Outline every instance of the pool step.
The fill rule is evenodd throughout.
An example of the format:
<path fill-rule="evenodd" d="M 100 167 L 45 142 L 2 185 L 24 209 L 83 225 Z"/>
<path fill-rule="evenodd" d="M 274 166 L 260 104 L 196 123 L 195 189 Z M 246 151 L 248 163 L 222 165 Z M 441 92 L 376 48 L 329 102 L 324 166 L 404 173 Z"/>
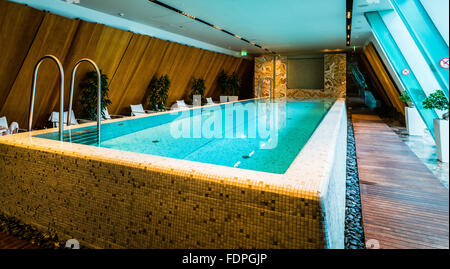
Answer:
<path fill-rule="evenodd" d="M 63 138 L 65 142 L 68 142 L 81 144 L 92 145 L 97 143 L 97 128 L 92 128 L 94 129 L 89 129 L 77 131 L 75 132 L 65 133 Z"/>

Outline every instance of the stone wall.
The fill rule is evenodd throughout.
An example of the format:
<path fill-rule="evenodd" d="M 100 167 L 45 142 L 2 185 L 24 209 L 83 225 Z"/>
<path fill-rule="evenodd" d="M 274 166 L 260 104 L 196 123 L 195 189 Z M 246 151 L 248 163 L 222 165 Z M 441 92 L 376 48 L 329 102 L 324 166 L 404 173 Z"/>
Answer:
<path fill-rule="evenodd" d="M 318 98 L 346 98 L 346 54 L 324 54 L 324 89 L 287 89 L 287 56 L 279 56 L 276 58 L 275 71 L 276 75 L 275 84 L 275 96 L 280 97 L 286 96 L 291 97 Z M 258 83 L 260 78 L 269 77 L 273 77 L 273 66 L 274 56 L 263 56 L 255 58 L 255 80 L 254 93 L 256 98 Z M 265 79 L 263 86 L 263 96 L 269 96 L 269 81 Z"/>

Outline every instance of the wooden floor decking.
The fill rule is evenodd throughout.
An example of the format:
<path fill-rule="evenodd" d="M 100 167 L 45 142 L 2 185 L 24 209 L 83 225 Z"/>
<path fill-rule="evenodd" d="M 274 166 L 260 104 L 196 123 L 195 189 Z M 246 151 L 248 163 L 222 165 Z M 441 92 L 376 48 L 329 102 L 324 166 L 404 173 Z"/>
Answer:
<path fill-rule="evenodd" d="M 366 241 L 373 240 L 383 249 L 392 249 L 399 248 L 404 249 L 449 248 L 449 192 L 408 147 L 377 115 L 352 114 L 352 118 L 354 127 L 360 184 L 364 232 Z"/>
<path fill-rule="evenodd" d="M 9 235 L 3 232 L 0 232 L 0 249 L 38 249 L 40 248 L 28 242 Z"/>

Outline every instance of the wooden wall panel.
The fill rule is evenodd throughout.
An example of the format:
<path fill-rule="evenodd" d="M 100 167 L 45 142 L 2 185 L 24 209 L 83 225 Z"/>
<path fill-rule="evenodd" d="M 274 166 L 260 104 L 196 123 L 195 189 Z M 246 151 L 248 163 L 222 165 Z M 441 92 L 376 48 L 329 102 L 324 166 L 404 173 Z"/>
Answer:
<path fill-rule="evenodd" d="M 376 91 L 383 101 L 384 103 L 390 107 L 393 107 L 392 103 L 384 90 L 377 76 L 369 62 L 364 54 L 362 54 L 361 57 L 361 62 L 362 62 L 370 77 L 370 78 L 374 85 Z"/>
<path fill-rule="evenodd" d="M 29 7 L 18 8 L 18 4 L 4 1 L 0 1 L 0 46 L 1 50 L 0 65 L 0 111 L 3 106 L 11 88 L 26 56 L 30 48 L 36 33 L 44 17 L 44 13 Z"/>
<path fill-rule="evenodd" d="M 400 98 L 400 92 L 397 88 L 388 71 L 384 65 L 373 44 L 369 43 L 363 50 L 364 55 L 368 61 L 370 66 L 374 72 L 378 79 L 384 91 L 389 98 L 396 111 L 404 115 L 405 113 L 405 105 Z"/>
<path fill-rule="evenodd" d="M 71 77 L 74 66 L 81 58 L 88 58 L 96 62 L 103 73 L 108 75 L 109 78 L 113 77 L 130 42 L 132 36 L 131 32 L 124 31 L 103 25 L 84 21 L 80 21 L 79 26 L 63 65 L 66 73 L 65 89 L 67 91 L 65 100 L 66 108 L 68 107 L 70 86 Z M 95 70 L 89 63 L 83 63 L 77 70 L 75 89 L 74 96 L 78 96 L 78 86 L 87 72 Z M 58 107 L 58 94 L 59 88 L 55 87 L 53 91 L 52 103 L 48 105 L 56 111 Z M 74 99 L 74 110 L 77 111 L 77 99 Z"/>
<path fill-rule="evenodd" d="M 207 72 L 210 71 L 212 66 L 214 62 L 214 59 L 218 57 L 219 54 L 213 52 L 207 51 L 205 51 L 201 57 L 200 61 L 198 62 L 197 67 L 192 76 L 196 78 L 200 78 L 201 77 L 205 79 L 205 85 L 206 89 L 205 92 L 205 96 L 209 97 L 214 90 L 212 86 L 212 81 L 214 81 L 214 76 Z M 217 80 L 217 75 L 216 78 Z"/>
<path fill-rule="evenodd" d="M 40 58 L 48 53 L 56 56 L 63 62 L 68 52 L 78 25 L 79 21 L 70 19 L 47 13 L 44 18 L 28 53 L 0 112 L 0 115 L 6 115 L 9 121 L 17 121 L 22 128 L 28 126 L 29 103 L 32 81 L 32 76 L 35 65 Z M 34 123 L 40 125 L 47 121 L 52 109 L 49 105 L 54 101 L 49 99 L 53 98 L 52 90 L 59 81 L 59 75 L 58 70 L 55 64 L 48 60 L 41 65 L 38 77 L 34 114 Z"/>
<path fill-rule="evenodd" d="M 129 86 L 134 75 L 140 73 L 144 73 L 144 70 L 148 70 L 142 64 L 143 60 L 144 62 L 145 53 L 149 45 L 152 40 L 152 38 L 148 36 L 135 34 L 132 37 L 129 45 L 116 72 L 116 73 L 110 81 L 110 91 L 114 93 L 110 97 L 112 103 L 109 108 L 110 113 L 118 114 L 120 113 L 119 108 L 122 100 L 128 96 L 127 92 L 131 89 L 127 86 Z"/>
<path fill-rule="evenodd" d="M 239 66 L 236 71 L 240 78 L 252 78 L 254 75 L 254 64 L 252 61 L 248 61 L 242 60 Z M 245 79 L 241 81 L 241 89 L 252 89 L 254 88 L 253 84 L 253 80 Z M 254 98 L 254 96 L 253 91 L 246 91 L 241 90 L 240 94 L 240 98 L 245 99 Z"/>
<path fill-rule="evenodd" d="M 129 115 L 130 111 L 129 105 L 143 103 L 143 99 L 147 91 L 147 89 L 152 78 L 156 73 L 167 48 L 170 44 L 170 42 L 155 38 L 135 34 L 129 48 L 125 54 L 116 75 L 111 82 L 111 98 L 112 102 L 111 109 L 112 113 L 125 115 Z M 136 54 L 138 51 L 136 48 L 138 42 L 146 42 L 147 44 L 143 49 L 144 51 L 142 57 L 138 58 Z M 133 72 L 126 75 L 125 74 L 130 68 L 134 70 Z"/>
<path fill-rule="evenodd" d="M 192 85 L 193 74 L 201 58 L 202 51 L 192 47 L 181 45 L 181 55 L 177 58 L 177 62 L 173 66 L 173 68 L 169 74 L 168 74 L 171 79 L 172 77 L 172 89 L 169 93 L 169 98 L 168 100 L 169 104 L 174 102 L 177 100 L 185 99 L 192 91 Z"/>
<path fill-rule="evenodd" d="M 221 70 L 226 70 L 224 71 L 228 73 L 226 69 L 224 68 L 224 64 L 226 59 L 226 55 L 218 54 L 216 54 L 212 61 L 212 63 L 208 70 L 206 70 L 205 78 L 206 82 L 205 82 L 207 90 L 206 91 L 206 95 L 208 96 L 212 96 L 213 98 L 217 98 L 221 94 L 218 86 L 217 79 L 218 74 L 220 74 Z"/>
<path fill-rule="evenodd" d="M 169 106 L 178 99 L 187 99 L 191 92 L 193 78 L 205 78 L 206 96 L 211 96 L 217 99 L 220 94 L 217 83 L 219 72 L 223 69 L 229 74 L 236 71 L 241 77 L 242 84 L 246 86 L 245 90 L 251 92 L 253 80 L 253 61 L 204 50 L 144 35 L 136 34 L 99 24 L 65 18 L 33 9 L 19 4 L 0 1 L 0 5 L 8 7 L 8 15 L 3 7 L 0 11 L 0 20 L 10 22 L 3 25 L 0 32 L 15 36 L 1 39 L 7 43 L 8 58 L 0 58 L 0 82 L 4 82 L 0 87 L 0 106 L 0 116 L 6 115 L 9 121 L 17 121 L 24 129 L 27 125 L 32 72 L 36 61 L 45 54 L 53 54 L 59 58 L 63 64 L 65 72 L 65 110 L 68 106 L 71 72 L 76 62 L 82 58 L 92 58 L 109 78 L 110 98 L 113 104 L 108 108 L 111 114 L 130 115 L 129 104 L 145 104 L 147 89 L 152 78 L 167 74 L 172 82 L 169 94 Z M 59 93 L 57 68 L 51 63 L 46 62 L 41 67 L 35 105 L 34 127 L 40 128 L 47 125 L 50 113 L 57 110 Z M 77 110 L 78 85 L 88 71 L 93 70 L 86 62 L 78 69 L 74 103 L 75 114 L 79 114 Z M 10 74 L 8 62 L 12 62 L 16 67 L 16 74 Z M 22 33 L 29 28 L 27 34 Z"/>

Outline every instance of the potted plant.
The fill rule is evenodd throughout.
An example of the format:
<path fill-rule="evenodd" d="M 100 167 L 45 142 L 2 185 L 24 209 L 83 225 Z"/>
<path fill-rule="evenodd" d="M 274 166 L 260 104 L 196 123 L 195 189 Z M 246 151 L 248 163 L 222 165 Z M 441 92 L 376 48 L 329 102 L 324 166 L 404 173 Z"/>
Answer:
<path fill-rule="evenodd" d="M 166 110 L 166 106 L 168 98 L 168 92 L 170 88 L 170 80 L 168 76 L 169 75 L 162 75 L 159 79 L 155 77 L 155 78 L 152 79 L 148 88 L 148 98 L 147 102 L 149 105 L 150 110 L 158 111 L 162 111 Z"/>
<path fill-rule="evenodd" d="M 229 80 L 228 75 L 224 72 L 226 71 L 222 70 L 219 75 L 218 78 L 218 82 L 221 93 L 220 100 L 221 103 L 226 102 L 227 102 L 227 98 L 229 86 Z"/>
<path fill-rule="evenodd" d="M 408 107 L 414 107 L 414 105 L 409 95 L 406 90 L 403 90 L 401 95 L 400 98 L 405 104 L 407 104 Z"/>
<path fill-rule="evenodd" d="M 408 132 L 409 135 L 424 135 L 424 131 L 426 127 L 418 112 L 419 111 L 415 108 L 413 103 L 409 95 L 406 90 L 403 90 L 402 95 L 401 93 L 400 99 L 406 104 L 405 109 L 405 116 L 406 128 Z"/>
<path fill-rule="evenodd" d="M 205 85 L 205 80 L 202 78 L 194 78 L 193 81 L 192 91 L 191 95 L 193 96 L 192 103 L 192 104 L 196 106 L 198 105 L 202 105 L 204 104 L 206 99 L 205 100 L 204 93 L 206 88 Z"/>
<path fill-rule="evenodd" d="M 434 119 L 434 129 L 436 145 L 437 152 L 437 156 L 440 161 L 448 163 L 449 153 L 449 125 L 448 121 L 449 111 L 449 103 L 447 98 L 442 90 L 438 90 L 428 96 L 423 102 L 424 108 L 429 109 L 433 109 L 443 111 L 441 118 Z"/>
<path fill-rule="evenodd" d="M 95 121 L 97 117 L 98 86 L 97 77 L 97 72 L 93 71 L 87 73 L 85 77 L 80 84 L 81 89 L 78 102 L 81 117 L 90 120 Z M 101 73 L 101 101 L 102 117 L 105 117 L 104 110 L 108 105 L 113 104 L 109 98 L 109 92 L 108 79 L 107 75 Z"/>
<path fill-rule="evenodd" d="M 240 87 L 240 80 L 238 75 L 234 72 L 228 79 L 228 85 L 230 90 L 231 96 L 228 97 L 229 100 L 227 101 L 237 101 L 238 99 Z"/>

